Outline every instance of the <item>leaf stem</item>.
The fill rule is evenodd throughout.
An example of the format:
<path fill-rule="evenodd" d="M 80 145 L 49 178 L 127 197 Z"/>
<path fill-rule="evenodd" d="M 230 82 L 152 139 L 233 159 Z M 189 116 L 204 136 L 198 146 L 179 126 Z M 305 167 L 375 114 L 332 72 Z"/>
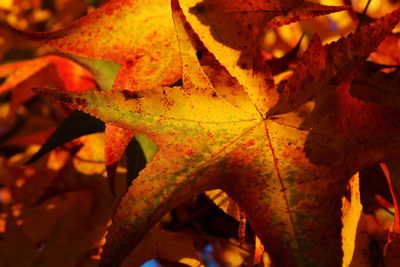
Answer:
<path fill-rule="evenodd" d="M 365 7 L 357 25 L 356 32 L 358 31 L 361 26 L 367 11 L 369 6 L 371 2 L 371 0 L 368 0 L 368 1 Z"/>

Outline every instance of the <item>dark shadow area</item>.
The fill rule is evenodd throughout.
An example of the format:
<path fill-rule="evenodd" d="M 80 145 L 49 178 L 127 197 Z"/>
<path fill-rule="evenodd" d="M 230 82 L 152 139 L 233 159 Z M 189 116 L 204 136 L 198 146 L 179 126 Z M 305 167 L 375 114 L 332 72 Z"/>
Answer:
<path fill-rule="evenodd" d="M 243 8 L 240 2 L 237 8 L 234 3 L 223 1 L 218 1 L 204 0 L 203 2 L 190 9 L 190 12 L 196 16 L 202 24 L 209 26 L 211 34 L 215 40 L 228 47 L 242 52 L 237 64 L 241 69 L 252 69 L 259 70 L 265 64 L 260 53 L 259 48 L 260 38 L 264 30 L 265 24 L 275 16 L 276 12 L 258 11 L 249 12 L 231 11 L 232 10 Z"/>

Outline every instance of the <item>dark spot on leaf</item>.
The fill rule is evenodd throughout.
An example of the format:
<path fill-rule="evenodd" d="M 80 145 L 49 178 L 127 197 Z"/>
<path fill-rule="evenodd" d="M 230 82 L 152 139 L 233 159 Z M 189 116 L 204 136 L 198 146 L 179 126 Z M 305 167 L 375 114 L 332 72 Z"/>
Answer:
<path fill-rule="evenodd" d="M 217 97 L 217 93 L 215 92 L 213 92 L 212 95 L 212 97 Z"/>
<path fill-rule="evenodd" d="M 138 99 L 144 97 L 142 96 L 141 96 L 139 92 L 134 92 L 126 90 L 123 90 L 123 94 L 125 99 L 125 101 L 132 99 Z"/>
<path fill-rule="evenodd" d="M 70 96 L 65 94 L 60 96 L 60 101 L 66 104 L 69 104 L 73 102 L 73 98 Z"/>
<path fill-rule="evenodd" d="M 86 107 L 88 104 L 86 100 L 82 98 L 76 98 L 75 100 L 77 104 L 83 107 Z"/>
<path fill-rule="evenodd" d="M 199 61 L 200 60 L 201 60 L 203 56 L 202 52 L 201 51 L 197 51 L 196 54 L 196 55 Z"/>
<path fill-rule="evenodd" d="M 127 63 L 125 63 L 127 68 L 131 68 L 133 65 L 133 61 L 134 60 L 130 59 L 125 62 Z"/>

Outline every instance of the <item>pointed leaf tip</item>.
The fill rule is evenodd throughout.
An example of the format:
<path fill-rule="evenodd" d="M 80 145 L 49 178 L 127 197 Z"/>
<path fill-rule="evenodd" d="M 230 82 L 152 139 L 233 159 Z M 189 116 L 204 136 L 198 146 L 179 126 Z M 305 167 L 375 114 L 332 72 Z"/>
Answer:
<path fill-rule="evenodd" d="M 179 54 L 172 21 L 169 1 L 161 0 L 133 0 L 126 1 L 117 0 L 108 2 L 66 27 L 56 31 L 46 32 L 30 32 L 12 29 L 16 33 L 26 38 L 40 42 L 65 53 L 87 58 L 112 62 L 121 66 L 118 70 L 113 87 L 118 89 L 125 88 L 131 90 L 167 85 L 179 79 L 181 72 L 179 64 Z"/>
<path fill-rule="evenodd" d="M 78 92 L 73 93 L 47 88 L 32 88 L 33 91 L 37 93 L 47 95 L 55 98 L 59 101 L 67 105 L 72 108 L 76 108 L 81 109 L 86 107 L 87 106 L 87 102 L 85 99 L 78 97 L 82 94 Z"/>

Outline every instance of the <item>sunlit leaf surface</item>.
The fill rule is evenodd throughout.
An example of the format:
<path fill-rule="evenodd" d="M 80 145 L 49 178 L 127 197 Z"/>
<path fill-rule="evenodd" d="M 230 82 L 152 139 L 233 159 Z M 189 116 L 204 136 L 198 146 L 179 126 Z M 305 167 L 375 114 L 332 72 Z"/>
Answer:
<path fill-rule="evenodd" d="M 1 159 L 0 164 L 1 183 L 7 186 L 0 191 L 2 203 L 14 203 L 0 217 L 0 233 L 5 232 L 5 242 L 0 242 L 0 250 L 5 253 L 4 264 L 28 266 L 39 258 L 45 266 L 54 266 L 64 255 L 66 267 L 72 264 L 91 264 L 100 258 L 100 266 L 139 265 L 152 258 L 164 266 L 221 265 L 239 266 L 271 260 L 275 266 L 376 266 L 395 261 L 399 222 L 397 165 L 387 160 L 399 157 L 400 139 L 397 42 L 397 35 L 391 31 L 399 24 L 400 10 L 385 2 L 383 10 L 374 6 L 362 16 L 359 6 L 351 10 L 352 1 L 312 3 L 300 0 L 283 1 L 167 0 L 112 0 L 59 31 L 39 33 L 14 30 L 17 34 L 39 41 L 65 53 L 61 56 L 47 56 L 0 66 L 2 113 L 9 114 L 0 130 Z M 180 220 L 179 213 L 169 211 L 204 192 L 223 210 L 239 221 L 239 242 L 228 244 L 206 236 L 191 237 L 188 229 L 170 233 L 159 228 Z M 362 213 L 356 173 L 383 160 L 391 168 L 384 169 L 392 201 L 380 195 L 374 195 L 376 210 L 363 206 L 368 215 Z M 41 157 L 34 165 L 18 166 L 33 154 L 54 129 L 54 121 L 69 113 L 68 107 L 96 118 L 61 124 L 39 151 Z M 46 113 L 53 119 L 44 123 L 50 126 L 37 132 L 24 132 L 24 119 L 40 121 Z M 106 133 L 79 137 L 92 131 L 93 120 L 96 127 Z M 340 11 L 338 15 L 313 19 L 314 28 L 306 25 L 308 20 Z M 252 227 L 249 237 L 244 229 L 246 219 Z M 386 239 L 385 251 L 376 239 L 382 236 Z M 191 216 L 178 223 L 175 227 L 185 227 Z M 17 257 L 15 250 L 18 246 L 27 257 Z M 73 248 L 57 250 L 64 243 Z M 369 250 L 367 258 L 361 253 L 365 248 Z M 390 226 L 389 233 L 385 238 L 384 229 Z M 52 102 L 53 97 L 66 106 Z M 159 240 L 172 246 L 159 245 Z M 304 40 L 297 47 L 301 35 Z M 47 103 L 47 109 L 39 106 Z"/>

